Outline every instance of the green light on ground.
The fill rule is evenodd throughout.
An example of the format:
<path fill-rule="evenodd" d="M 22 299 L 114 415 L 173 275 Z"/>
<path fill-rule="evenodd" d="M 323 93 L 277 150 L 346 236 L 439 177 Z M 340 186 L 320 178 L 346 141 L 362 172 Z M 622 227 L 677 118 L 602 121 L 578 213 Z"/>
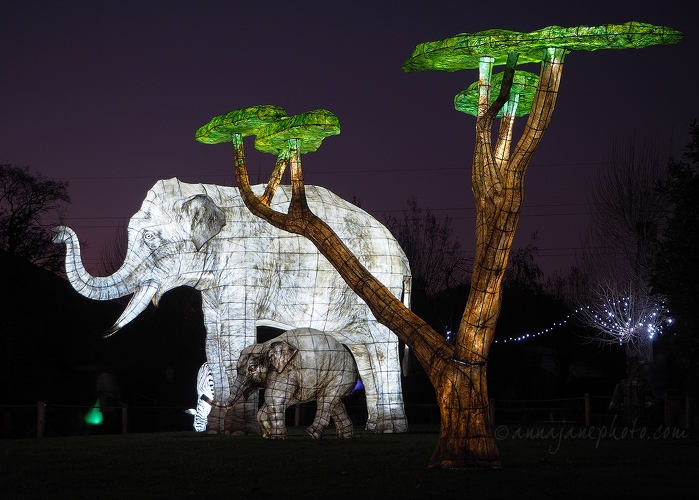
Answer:
<path fill-rule="evenodd" d="M 103 424 L 103 415 L 99 407 L 100 407 L 99 398 L 95 404 L 87 413 L 84 418 L 84 421 L 89 425 L 93 425 L 95 426 Z"/>

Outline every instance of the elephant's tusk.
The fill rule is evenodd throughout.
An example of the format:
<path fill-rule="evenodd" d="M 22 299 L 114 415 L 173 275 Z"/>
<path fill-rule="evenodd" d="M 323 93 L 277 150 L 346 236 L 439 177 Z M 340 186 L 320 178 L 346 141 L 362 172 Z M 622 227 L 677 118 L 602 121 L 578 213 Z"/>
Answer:
<path fill-rule="evenodd" d="M 142 282 L 137 291 L 133 296 L 126 308 L 122 313 L 120 317 L 110 329 L 103 333 L 104 338 L 109 337 L 131 321 L 143 311 L 147 308 L 148 304 L 156 294 L 161 285 L 159 281 L 153 280 L 147 280 Z"/>

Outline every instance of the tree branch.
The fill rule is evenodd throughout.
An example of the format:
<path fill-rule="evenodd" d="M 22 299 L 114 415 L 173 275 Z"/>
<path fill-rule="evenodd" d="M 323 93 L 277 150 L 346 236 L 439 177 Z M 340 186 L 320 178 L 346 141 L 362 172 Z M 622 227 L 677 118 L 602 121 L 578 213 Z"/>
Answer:
<path fill-rule="evenodd" d="M 417 359 L 431 378 L 439 376 L 451 360 L 454 348 L 445 339 L 408 308 L 365 268 L 329 226 L 309 209 L 307 205 L 300 161 L 294 159 L 299 157 L 298 148 L 292 149 L 290 156 L 292 183 L 292 202 L 287 215 L 272 209 L 264 203 L 262 198 L 255 195 L 250 185 L 246 167 L 242 137 L 235 135 L 233 141 L 235 172 L 238 186 L 245 204 L 252 213 L 280 229 L 307 237 L 337 270 L 350 288 L 365 301 L 378 321 L 393 331 L 401 340 L 409 345 Z M 269 185 L 275 183 L 271 178 Z"/>
<path fill-rule="evenodd" d="M 567 50 L 559 48 L 554 49 L 547 49 L 545 57 L 542 62 L 542 67 L 537 90 L 523 135 L 518 142 L 513 155 L 509 163 L 508 168 L 522 171 L 526 170 L 532 155 L 536 149 L 550 121 L 559 89 L 564 57 Z"/>

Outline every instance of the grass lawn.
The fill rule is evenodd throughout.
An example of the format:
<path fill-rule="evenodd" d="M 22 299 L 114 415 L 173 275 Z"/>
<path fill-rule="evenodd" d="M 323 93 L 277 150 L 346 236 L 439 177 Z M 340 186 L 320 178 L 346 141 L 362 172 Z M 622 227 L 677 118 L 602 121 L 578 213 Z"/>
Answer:
<path fill-rule="evenodd" d="M 699 437 L 696 431 L 675 430 L 675 436 L 653 427 L 640 436 L 640 430 L 616 429 L 612 436 L 610 428 L 546 427 L 497 426 L 495 430 L 504 465 L 501 469 L 431 470 L 426 467 L 437 440 L 437 426 L 413 426 L 407 435 L 375 435 L 357 428 L 355 440 L 336 440 L 332 428 L 321 441 L 314 441 L 299 428 L 290 428 L 287 441 L 270 441 L 257 436 L 218 436 L 190 432 L 1 440 L 0 445 L 0 489 L 2 498 L 171 498 L 175 497 L 382 498 L 431 497 L 438 498 L 529 497 L 646 497 L 660 495 L 665 498 L 693 496 L 699 488 Z"/>

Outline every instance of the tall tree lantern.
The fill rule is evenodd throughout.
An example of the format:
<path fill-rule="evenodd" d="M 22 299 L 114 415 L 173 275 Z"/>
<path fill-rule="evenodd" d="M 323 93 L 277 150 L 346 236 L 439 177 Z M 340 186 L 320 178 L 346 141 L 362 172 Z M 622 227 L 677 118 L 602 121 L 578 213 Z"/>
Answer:
<path fill-rule="evenodd" d="M 473 34 L 462 34 L 445 40 L 418 45 L 403 67 L 405 71 L 478 69 L 476 120 L 476 140 L 472 168 L 472 188 L 476 202 L 476 252 L 470 292 L 455 343 L 452 385 L 463 385 L 462 390 L 441 394 L 436 385 L 442 413 L 442 435 L 433 459 L 442 451 L 442 457 L 456 456 L 457 461 L 450 463 L 447 457 L 442 466 L 499 465 L 499 457 L 488 426 L 486 372 L 488 355 L 501 306 L 503 278 L 522 205 L 524 173 L 550 122 L 559 88 L 565 55 L 574 50 L 639 48 L 655 44 L 680 42 L 682 34 L 672 29 L 633 22 L 620 25 L 566 28 L 554 26 L 528 33 L 499 30 L 490 30 Z M 526 103 L 517 114 L 517 102 L 535 82 L 531 75 L 514 69 L 517 64 L 542 62 L 537 87 L 530 106 Z M 528 119 L 514 151 L 510 154 L 514 117 L 529 111 Z M 502 110 L 500 129 L 494 146 L 492 138 L 493 121 Z M 496 78 L 492 76 L 493 66 L 505 65 L 505 72 Z M 465 432 L 463 443 L 468 451 L 462 449 L 459 461 L 458 437 Z M 500 86 L 496 99 L 492 99 L 494 82 Z M 459 422 L 468 422 L 475 417 L 471 430 Z M 451 431 L 444 427 L 456 421 Z M 459 109 L 460 99 L 458 95 L 455 104 Z M 472 417 L 458 415 L 464 411 Z"/>
<path fill-rule="evenodd" d="M 376 318 L 409 345 L 435 388 L 441 416 L 441 427 L 437 446 L 430 461 L 429 467 L 456 468 L 501 466 L 500 456 L 490 429 L 486 374 L 488 355 L 501 305 L 502 281 L 522 204 L 524 172 L 550 120 L 558 91 L 565 54 L 573 50 L 594 50 L 604 48 L 638 48 L 655 44 L 680 42 L 682 34 L 672 29 L 633 22 L 620 25 L 569 28 L 551 27 L 529 33 L 495 30 L 459 35 L 445 40 L 420 44 L 403 66 L 405 71 L 479 69 L 475 151 L 472 168 L 472 188 L 477 202 L 476 254 L 470 295 L 453 345 L 407 308 L 368 272 L 326 224 L 311 212 L 306 204 L 300 158 L 305 134 L 339 130 L 339 124 L 331 113 L 319 110 L 317 117 L 326 116 L 328 120 L 297 118 L 299 127 L 292 127 L 294 117 L 280 119 L 257 132 L 260 145 L 265 145 L 264 138 L 275 134 L 287 141 L 293 193 L 287 215 L 269 208 L 269 202 L 283 172 L 285 161 L 278 161 L 267 187 L 270 195 L 256 196 L 249 187 L 241 133 L 228 134 L 234 145 L 236 179 L 247 206 L 254 213 L 277 227 L 308 237 L 359 296 L 368 304 Z M 517 64 L 540 62 L 541 67 L 538 84 L 522 135 L 511 154 L 512 126 L 517 112 L 511 94 L 521 94 L 515 70 Z M 505 69 L 497 98 L 493 99 L 492 67 L 505 64 Z M 491 133 L 494 120 L 509 101 L 502 116 L 497 141 L 493 147 Z M 206 125 L 197 134 L 199 140 L 206 139 Z"/>

